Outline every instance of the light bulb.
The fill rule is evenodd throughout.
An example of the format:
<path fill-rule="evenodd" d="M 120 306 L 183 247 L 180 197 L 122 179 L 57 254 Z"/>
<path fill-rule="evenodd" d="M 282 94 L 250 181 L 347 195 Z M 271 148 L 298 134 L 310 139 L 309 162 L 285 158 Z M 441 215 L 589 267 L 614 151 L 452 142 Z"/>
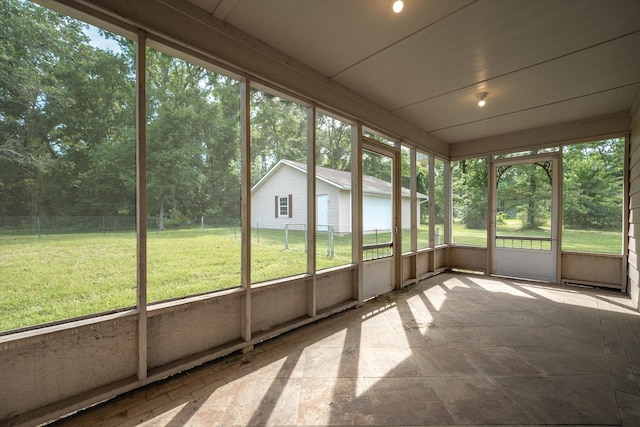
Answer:
<path fill-rule="evenodd" d="M 400 13 L 403 9 L 404 5 L 402 0 L 395 0 L 392 7 L 395 13 Z"/>
<path fill-rule="evenodd" d="M 480 92 L 476 94 L 476 98 L 478 99 L 478 106 L 481 107 L 485 106 L 486 102 L 485 100 L 488 95 L 488 92 Z"/>

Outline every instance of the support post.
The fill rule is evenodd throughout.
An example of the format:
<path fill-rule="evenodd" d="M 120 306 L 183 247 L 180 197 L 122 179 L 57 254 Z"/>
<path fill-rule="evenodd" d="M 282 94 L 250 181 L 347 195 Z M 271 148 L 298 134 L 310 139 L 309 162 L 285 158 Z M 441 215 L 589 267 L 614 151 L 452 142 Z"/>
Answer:
<path fill-rule="evenodd" d="M 312 105 L 307 108 L 307 214 L 306 239 L 305 243 L 307 250 L 307 273 L 311 276 L 307 291 L 307 314 L 311 317 L 315 317 L 317 313 L 316 268 L 317 270 L 316 259 L 317 254 L 316 245 L 317 228 L 316 221 L 316 152 L 315 146 L 316 138 L 316 107 Z"/>
<path fill-rule="evenodd" d="M 241 336 L 246 341 L 251 341 L 251 244 L 251 201 L 250 184 L 251 180 L 250 159 L 250 81 L 247 76 L 240 84 L 241 140 L 241 287 L 244 291 L 242 314 Z"/>
<path fill-rule="evenodd" d="M 352 128 L 351 141 L 352 139 L 351 162 L 351 170 L 352 190 L 351 195 L 352 217 L 352 262 L 357 265 L 354 281 L 354 295 L 360 305 L 364 302 L 363 274 L 363 259 L 362 255 L 363 251 L 362 226 L 363 215 L 361 194 L 362 192 L 362 147 L 363 143 L 362 136 L 362 123 L 358 122 Z"/>
<path fill-rule="evenodd" d="M 146 224 L 147 214 L 146 144 L 146 33 L 140 29 L 138 35 L 136 55 L 137 65 L 136 71 L 137 87 L 136 109 L 137 107 L 136 124 L 136 190 L 137 194 L 136 207 L 137 213 L 136 218 L 137 240 L 137 298 L 138 322 L 138 362 L 137 375 L 139 380 L 147 379 L 147 367 L 147 228 Z"/>

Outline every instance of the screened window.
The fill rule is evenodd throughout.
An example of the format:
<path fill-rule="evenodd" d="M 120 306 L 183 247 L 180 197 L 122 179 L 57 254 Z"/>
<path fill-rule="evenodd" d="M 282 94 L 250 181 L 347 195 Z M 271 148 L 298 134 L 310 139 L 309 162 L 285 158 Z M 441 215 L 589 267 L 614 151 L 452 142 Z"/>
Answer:
<path fill-rule="evenodd" d="M 476 159 L 468 159 L 455 162 L 452 166 L 453 219 L 453 243 L 457 244 L 486 246 L 487 238 L 486 232 L 488 208 L 488 166 L 486 158 L 478 158 Z"/>
<path fill-rule="evenodd" d="M 352 263 L 352 226 L 351 203 L 351 160 L 353 128 L 351 124 L 332 116 L 318 112 L 316 117 L 316 265 L 318 270 Z"/>
<path fill-rule="evenodd" d="M 250 107 L 251 133 L 250 159 L 251 163 L 251 226 L 252 230 L 251 253 L 251 283 L 267 281 L 307 272 L 307 185 L 307 149 L 308 145 L 307 124 L 307 107 L 262 88 L 253 87 L 251 91 Z M 273 215 L 275 202 L 277 215 Z"/>
<path fill-rule="evenodd" d="M 135 42 L 26 1 L 5 2 L 0 17 L 0 185 L 0 332 L 135 306 L 136 301 L 135 114 Z"/>
<path fill-rule="evenodd" d="M 411 195 L 410 191 L 411 187 L 411 178 L 410 149 L 403 145 L 401 148 L 401 184 L 402 188 L 401 217 L 402 239 L 402 252 L 409 252 L 411 248 Z"/>
<path fill-rule="evenodd" d="M 147 47 L 146 56 L 147 104 L 147 199 L 148 227 L 147 248 L 148 301 L 154 302 L 240 286 L 241 257 L 240 208 L 240 87 L 238 81 L 218 73 L 198 63 L 192 58 L 168 49 L 158 50 Z"/>
<path fill-rule="evenodd" d="M 416 151 L 416 172 L 418 212 L 419 210 L 417 237 L 418 249 L 429 248 L 429 223 L 430 219 L 429 208 L 429 156 L 421 151 Z"/>
<path fill-rule="evenodd" d="M 434 205 L 435 209 L 434 228 L 434 234 L 433 239 L 436 246 L 444 243 L 445 201 L 445 166 L 443 161 L 439 159 L 435 159 L 434 174 Z"/>
<path fill-rule="evenodd" d="M 624 164 L 624 138 L 616 138 L 606 140 L 573 145 L 563 147 L 563 217 L 562 250 L 567 251 L 577 251 L 621 254 L 622 250 L 622 239 Z"/>

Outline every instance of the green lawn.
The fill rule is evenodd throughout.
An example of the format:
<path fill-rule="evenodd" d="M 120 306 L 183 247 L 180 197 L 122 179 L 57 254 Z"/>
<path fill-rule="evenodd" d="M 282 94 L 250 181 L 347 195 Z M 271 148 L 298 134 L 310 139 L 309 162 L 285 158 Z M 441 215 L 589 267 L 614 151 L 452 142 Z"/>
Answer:
<path fill-rule="evenodd" d="M 135 232 L 103 234 L 70 234 L 34 236 L 0 236 L 0 331 L 33 325 L 134 306 L 136 301 L 136 241 Z M 240 230 L 230 228 L 204 230 L 172 230 L 148 233 L 148 301 L 153 302 L 240 286 Z M 306 254 L 304 246 L 304 232 L 292 232 L 289 236 L 289 250 L 284 250 L 284 232 L 260 230 L 252 233 L 252 283 L 306 272 Z M 565 230 L 563 237 L 563 250 L 620 253 L 620 234 L 613 232 L 598 232 Z M 328 240 L 327 233 L 317 233 L 317 268 L 321 269 L 351 263 L 351 235 L 334 236 L 334 257 L 327 256 Z M 486 232 L 482 230 L 468 230 L 456 224 L 454 228 L 454 243 L 465 244 L 486 245 Z M 498 232 L 511 235 L 521 233 L 511 224 L 507 224 Z M 409 232 L 403 233 L 403 249 L 410 246 Z M 370 234 L 364 237 L 365 243 L 375 243 L 376 236 Z M 388 240 L 388 235 L 379 232 L 377 242 Z M 422 240 L 428 240 L 427 231 L 420 229 Z"/>
<path fill-rule="evenodd" d="M 564 229 L 562 236 L 562 250 L 567 251 L 576 251 L 620 254 L 622 249 L 621 233 L 618 231 L 606 231 L 576 230 Z M 453 243 L 460 244 L 486 246 L 487 235 L 486 230 L 472 229 L 468 229 L 458 223 L 454 223 L 453 232 Z M 507 220 L 503 223 L 497 224 L 497 231 L 498 235 L 537 237 L 550 237 L 549 227 L 544 227 L 540 230 L 533 231 L 529 230 L 525 231 L 521 230 L 521 223 L 517 220 Z"/>

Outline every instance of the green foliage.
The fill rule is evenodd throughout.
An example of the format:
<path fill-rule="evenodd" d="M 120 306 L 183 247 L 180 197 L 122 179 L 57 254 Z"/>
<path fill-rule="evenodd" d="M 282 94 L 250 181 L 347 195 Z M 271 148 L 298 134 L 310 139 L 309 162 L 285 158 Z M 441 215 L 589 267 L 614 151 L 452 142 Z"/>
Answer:
<path fill-rule="evenodd" d="M 569 146 L 565 147 L 563 157 L 564 188 L 563 195 L 563 219 L 565 226 L 573 228 L 604 230 L 619 230 L 621 226 L 622 214 L 622 200 L 624 164 L 624 140 L 620 138 L 594 143 L 588 143 Z"/>
<path fill-rule="evenodd" d="M 279 161 L 283 159 L 306 163 L 307 153 L 307 126 L 306 122 L 307 112 L 302 106 L 264 91 L 252 89 L 251 96 L 251 185 L 255 184 Z"/>
<path fill-rule="evenodd" d="M 487 199 L 488 177 L 488 165 L 485 158 L 462 160 L 452 168 L 453 197 L 454 207 L 454 216 L 469 229 L 486 229 L 488 204 Z"/>
<path fill-rule="evenodd" d="M 337 170 L 347 171 L 351 171 L 351 125 L 326 115 L 318 113 L 317 118 L 316 141 L 316 147 L 317 165 Z"/>

